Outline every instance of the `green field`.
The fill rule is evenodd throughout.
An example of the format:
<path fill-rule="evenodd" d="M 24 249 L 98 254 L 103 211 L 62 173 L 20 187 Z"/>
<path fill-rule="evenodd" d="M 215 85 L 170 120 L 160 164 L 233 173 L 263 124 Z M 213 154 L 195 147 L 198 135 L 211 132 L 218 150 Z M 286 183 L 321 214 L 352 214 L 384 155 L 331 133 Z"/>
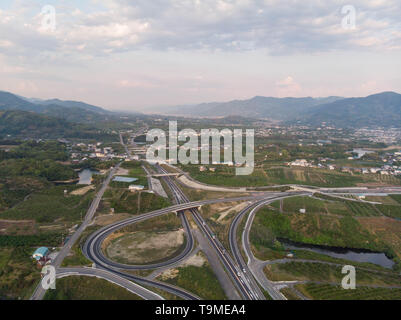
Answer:
<path fill-rule="evenodd" d="M 370 217 L 383 215 L 389 217 L 401 219 L 401 206 L 398 195 L 393 195 L 382 197 L 367 197 L 366 200 L 380 203 L 382 204 L 372 204 L 360 202 L 350 201 L 345 200 L 332 197 L 327 195 L 316 193 L 315 196 L 320 198 L 324 200 L 336 201 L 336 205 L 340 207 L 344 205 L 347 207 L 349 214 L 356 216 L 365 216 Z"/>
<path fill-rule="evenodd" d="M 312 281 L 319 282 L 336 283 L 340 284 L 344 276 L 342 273 L 342 266 L 332 265 L 323 263 L 301 262 L 292 261 L 288 263 L 268 265 L 264 270 L 267 277 L 273 281 Z M 374 272 L 359 268 L 356 268 L 357 282 L 360 285 L 392 286 L 401 286 L 401 279 L 398 274 L 386 272 L 387 273 Z"/>
<path fill-rule="evenodd" d="M 146 189 L 148 186 L 148 182 L 147 178 L 146 173 L 141 166 L 142 166 L 142 163 L 138 161 L 132 161 L 128 162 L 124 162 L 121 166 L 122 168 L 130 170 L 129 171 L 128 177 L 133 177 L 138 179 L 140 179 L 134 183 L 136 184 L 143 185 Z"/>
<path fill-rule="evenodd" d="M 189 172 L 191 177 L 199 181 L 207 184 L 219 186 L 240 187 L 257 187 L 266 186 L 268 183 L 266 179 L 266 175 L 264 174 L 263 170 L 256 168 L 254 172 L 250 175 L 244 176 L 235 176 L 235 168 L 231 167 L 223 166 L 208 166 L 217 170 L 214 172 L 207 171 L 207 172 L 199 172 L 199 166 L 193 165 L 188 165 L 186 166 L 181 166 L 182 170 Z"/>
<path fill-rule="evenodd" d="M 360 202 L 343 200 L 331 197 L 332 201 L 307 197 L 293 197 L 291 198 L 287 198 L 282 201 L 282 211 L 285 213 L 297 213 L 301 209 L 306 209 L 307 214 L 312 213 L 328 214 L 346 216 L 380 216 L 379 211 L 372 204 Z M 270 205 L 276 209 L 280 209 L 280 202 L 276 201 Z"/>
<path fill-rule="evenodd" d="M 390 249 L 374 235 L 361 226 L 357 220 L 350 216 L 340 217 L 330 216 L 315 214 L 288 214 L 284 215 L 274 210 L 264 208 L 256 215 L 254 224 L 252 228 L 251 239 L 252 243 L 255 247 L 264 246 L 271 248 L 277 248 L 276 238 L 283 238 L 302 243 L 340 247 L 365 249 L 382 252 L 386 252 Z"/>
<path fill-rule="evenodd" d="M 137 192 L 133 193 L 129 191 L 124 188 L 109 188 L 104 195 L 101 206 L 101 211 L 106 213 L 110 213 L 110 208 L 114 208 L 115 213 L 126 213 L 135 214 L 144 213 L 160 209 L 171 205 L 169 200 L 151 193 L 143 192 Z"/>
<path fill-rule="evenodd" d="M 42 223 L 46 223 L 53 222 L 58 219 L 69 222 L 78 222 L 81 218 L 81 213 L 84 217 L 94 196 L 94 191 L 88 192 L 85 196 L 71 195 L 64 196 L 64 190 L 70 192 L 81 187 L 82 186 L 55 186 L 31 195 L 26 201 L 21 202 L 13 208 L 0 213 L 0 219 L 7 219 L 18 220 L 33 219 L 37 222 Z"/>
<path fill-rule="evenodd" d="M 0 248 L 0 300 L 5 299 L 28 299 L 32 293 L 35 286 L 40 279 L 40 270 L 36 268 L 36 265 L 31 258 L 34 249 L 29 247 L 15 247 L 17 248 L 8 247 L 6 248 Z"/>
<path fill-rule="evenodd" d="M 297 289 L 306 296 L 312 299 L 319 300 L 401 300 L 401 289 L 378 288 L 358 287 L 354 290 L 344 290 L 339 286 L 320 284 L 312 284 L 306 284 L 296 285 L 296 289 Z"/>
<path fill-rule="evenodd" d="M 254 171 L 251 175 L 245 176 L 239 176 L 235 175 L 235 168 L 231 167 L 215 165 L 205 166 L 208 168 L 215 168 L 215 172 L 208 171 L 200 172 L 198 165 L 187 165 L 180 168 L 189 173 L 194 179 L 207 184 L 219 186 L 236 187 L 261 187 L 265 186 L 293 184 L 323 187 L 354 187 L 360 184 L 369 183 L 378 183 L 386 185 L 401 185 L 401 179 L 391 176 L 384 176 L 377 174 L 366 175 L 345 173 L 341 172 L 322 169 L 312 168 L 269 167 L 255 167 Z"/>
<path fill-rule="evenodd" d="M 56 290 L 48 290 L 45 296 L 44 300 L 142 300 L 142 298 L 127 290 L 119 286 L 102 279 L 80 276 L 76 276 L 72 277 L 68 277 L 59 279 L 56 282 Z"/>
<path fill-rule="evenodd" d="M 355 186 L 356 184 L 365 182 L 362 176 L 352 176 L 352 175 L 339 172 L 335 172 L 321 169 L 305 168 L 292 168 L 285 167 L 281 168 L 275 168 L 267 169 L 266 173 L 268 177 L 267 181 L 271 184 L 297 184 L 314 186 L 325 187 L 348 187 Z"/>

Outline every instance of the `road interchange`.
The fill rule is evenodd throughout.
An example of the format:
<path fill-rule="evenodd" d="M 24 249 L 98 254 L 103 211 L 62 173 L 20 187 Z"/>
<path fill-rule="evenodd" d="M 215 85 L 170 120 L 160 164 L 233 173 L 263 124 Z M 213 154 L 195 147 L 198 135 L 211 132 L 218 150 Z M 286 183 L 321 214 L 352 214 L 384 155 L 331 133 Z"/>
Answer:
<path fill-rule="evenodd" d="M 143 286 L 156 288 L 170 293 L 184 299 L 199 300 L 199 297 L 183 289 L 158 281 L 148 279 L 131 274 L 127 270 L 136 270 L 165 268 L 171 265 L 176 265 L 188 257 L 194 249 L 194 241 L 188 221 L 184 211 L 189 210 L 194 220 L 213 248 L 243 298 L 253 300 L 265 298 L 256 281 L 266 290 L 273 299 L 278 300 L 286 299 L 276 287 L 265 277 L 252 253 L 249 242 L 249 235 L 254 216 L 260 208 L 274 201 L 290 197 L 312 195 L 317 192 L 333 195 L 354 194 L 401 194 L 401 188 L 396 187 L 374 188 L 323 188 L 288 185 L 295 191 L 283 192 L 266 192 L 251 190 L 247 190 L 250 196 L 214 199 L 191 202 L 169 175 L 160 178 L 165 181 L 173 196 L 175 205 L 121 221 L 111 225 L 104 227 L 90 235 L 82 249 L 87 258 L 94 262 L 94 268 L 77 268 L 73 269 L 59 268 L 62 262 L 82 233 L 92 221 L 100 201 L 109 183 L 119 166 L 111 170 L 91 205 L 83 222 L 77 231 L 63 248 L 52 264 L 56 267 L 58 277 L 73 275 L 96 276 L 114 283 L 118 280 L 117 284 L 137 294 L 145 299 L 158 299 L 158 294 L 153 293 Z M 107 259 L 102 252 L 101 244 L 112 233 L 126 226 L 160 216 L 174 211 L 180 217 L 186 236 L 186 245 L 183 251 L 177 256 L 170 260 L 148 265 L 139 266 L 120 264 Z M 251 201 L 252 203 L 236 215 L 230 227 L 229 236 L 230 247 L 233 257 L 229 254 L 200 214 L 198 208 L 204 205 L 236 201 Z M 238 226 L 250 210 L 241 240 L 243 249 L 248 259 L 248 263 L 244 262 L 237 240 Z M 31 298 L 40 301 L 44 296 L 45 290 L 39 284 Z M 157 165 L 157 171 L 161 174 L 168 174 L 165 169 Z M 124 145 L 129 156 L 129 151 L 122 141 Z"/>

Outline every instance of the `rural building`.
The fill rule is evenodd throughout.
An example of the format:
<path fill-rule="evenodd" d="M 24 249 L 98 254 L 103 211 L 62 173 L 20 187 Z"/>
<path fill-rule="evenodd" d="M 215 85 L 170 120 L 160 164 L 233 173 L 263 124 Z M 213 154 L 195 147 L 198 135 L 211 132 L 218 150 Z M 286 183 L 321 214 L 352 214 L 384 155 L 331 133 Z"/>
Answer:
<path fill-rule="evenodd" d="M 40 247 L 34 252 L 33 257 L 34 259 L 38 261 L 45 260 L 49 254 L 50 252 L 48 248 L 44 247 Z"/>

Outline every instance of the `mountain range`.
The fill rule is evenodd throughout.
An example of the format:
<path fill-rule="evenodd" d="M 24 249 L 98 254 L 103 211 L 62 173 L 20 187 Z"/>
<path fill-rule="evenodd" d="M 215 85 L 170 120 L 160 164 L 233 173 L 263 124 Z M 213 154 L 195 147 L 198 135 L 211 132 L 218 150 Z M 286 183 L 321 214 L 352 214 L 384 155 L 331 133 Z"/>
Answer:
<path fill-rule="evenodd" d="M 298 124 L 314 126 L 319 126 L 324 123 L 338 127 L 349 127 L 353 128 L 364 127 L 401 127 L 401 95 L 394 92 L 385 92 L 358 98 L 344 98 L 338 97 L 314 98 L 310 97 L 302 98 L 277 98 L 257 96 L 248 100 L 235 100 L 228 102 L 222 102 L 204 103 L 196 105 L 169 107 L 154 109 L 154 113 L 165 115 L 210 118 L 229 118 L 267 119 L 288 124 Z M 122 114 L 109 111 L 99 107 L 82 102 L 72 101 L 65 101 L 57 99 L 44 100 L 21 97 L 8 92 L 0 91 L 0 111 L 18 111 L 34 113 L 74 123 L 95 123 L 100 121 L 119 120 Z"/>
<path fill-rule="evenodd" d="M 8 110 L 32 112 L 63 119 L 72 122 L 92 122 L 106 120 L 115 115 L 111 112 L 99 107 L 76 101 L 64 101 L 57 99 L 48 100 L 30 99 L 18 96 L 8 92 L 0 91 L 0 110 Z"/>
<path fill-rule="evenodd" d="M 275 120 L 288 120 L 304 114 L 314 107 L 320 105 L 336 101 L 343 98 L 338 97 L 318 98 L 278 98 L 257 96 L 247 100 L 235 100 L 227 102 L 217 103 L 204 103 L 196 105 L 172 107 L 165 108 L 158 110 L 166 114 L 199 117 L 215 117 L 238 116 L 254 118 L 263 118 Z"/>
<path fill-rule="evenodd" d="M 394 92 L 384 92 L 366 97 L 358 98 L 343 98 L 339 97 L 315 98 L 308 97 L 304 98 L 282 98 L 262 97 L 258 96 L 248 100 L 234 100 L 229 102 L 217 103 L 205 103 L 196 105 L 176 107 L 170 107 L 160 110 L 165 114 L 198 117 L 207 117 L 214 118 L 218 117 L 239 116 L 257 119 L 266 119 L 280 121 L 289 124 L 300 124 L 318 126 L 325 123 L 339 127 L 375 127 L 379 126 L 386 127 L 401 127 L 401 95 Z"/>
<path fill-rule="evenodd" d="M 383 92 L 383 93 L 371 95 L 363 98 L 350 98 L 338 100 L 334 102 L 317 106 L 311 109 L 297 119 L 301 123 L 317 126 L 324 122 L 328 125 L 333 125 L 337 127 L 352 127 L 356 128 L 365 127 L 401 127 L 401 95 L 393 92 Z"/>

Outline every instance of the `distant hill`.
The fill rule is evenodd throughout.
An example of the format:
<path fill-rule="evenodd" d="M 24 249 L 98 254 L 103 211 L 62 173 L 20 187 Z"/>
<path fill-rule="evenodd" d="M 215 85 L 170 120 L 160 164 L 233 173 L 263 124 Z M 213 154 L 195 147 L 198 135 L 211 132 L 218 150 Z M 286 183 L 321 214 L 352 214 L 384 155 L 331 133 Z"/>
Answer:
<path fill-rule="evenodd" d="M 217 103 L 205 103 L 191 106 L 171 107 L 156 110 L 165 114 L 173 114 L 186 116 L 207 117 L 217 117 L 238 116 L 256 118 L 266 118 L 276 120 L 289 120 L 301 115 L 316 106 L 336 101 L 343 98 L 338 97 L 318 98 L 277 98 L 257 96 L 248 100 L 234 100 L 229 102 Z"/>
<path fill-rule="evenodd" d="M 71 101 L 64 101 L 56 99 L 50 100 L 29 99 L 18 96 L 8 92 L 0 91 L 0 110 L 16 110 L 40 113 L 74 122 L 85 122 L 102 121 L 107 120 L 111 117 L 113 117 L 113 113 L 104 109 L 81 102 Z"/>
<path fill-rule="evenodd" d="M 112 112 L 99 107 L 82 102 L 76 101 L 65 101 L 57 99 L 53 99 L 49 100 L 42 100 L 36 103 L 43 105 L 56 105 L 65 107 L 70 108 L 78 108 L 102 114 L 111 114 Z"/>
<path fill-rule="evenodd" d="M 328 125 L 333 125 L 337 127 L 401 127 L 401 95 L 393 92 L 385 92 L 362 98 L 349 98 L 318 106 L 311 109 L 297 120 L 301 123 L 318 126 L 325 122 Z"/>
<path fill-rule="evenodd" d="M 0 135 L 4 136 L 8 135 L 20 137 L 39 138 L 43 139 L 48 138 L 60 138 L 58 137 L 72 138 L 95 139 L 101 137 L 102 139 L 105 135 L 95 128 L 85 124 L 72 123 L 65 120 L 47 115 L 24 111 L 16 110 L 8 110 L 6 111 L 0 111 Z"/>
<path fill-rule="evenodd" d="M 26 111 L 41 112 L 43 108 L 42 107 L 32 103 L 17 96 L 8 92 L 0 91 L 0 110 L 19 110 Z"/>

